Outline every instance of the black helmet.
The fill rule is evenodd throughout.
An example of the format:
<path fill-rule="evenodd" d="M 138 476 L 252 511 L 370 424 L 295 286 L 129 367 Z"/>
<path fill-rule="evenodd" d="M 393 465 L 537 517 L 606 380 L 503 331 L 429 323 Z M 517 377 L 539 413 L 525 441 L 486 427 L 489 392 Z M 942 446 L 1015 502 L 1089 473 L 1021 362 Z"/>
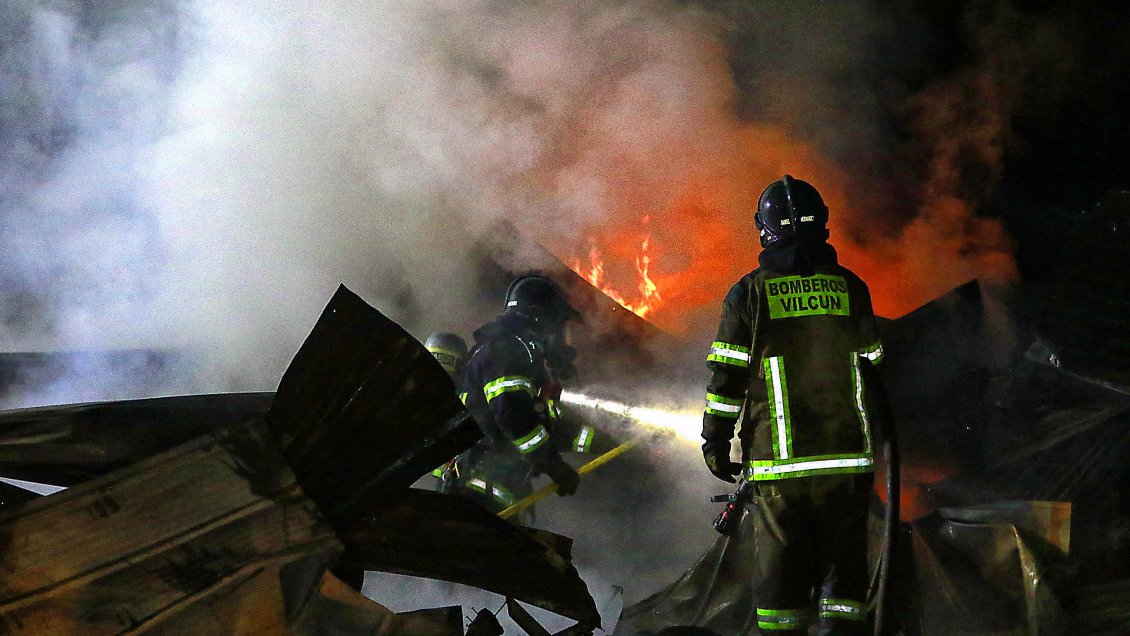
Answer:
<path fill-rule="evenodd" d="M 429 335 L 425 342 L 425 347 L 436 359 L 452 378 L 457 378 L 461 373 L 468 354 L 468 347 L 465 341 L 458 335 L 448 332 L 439 332 Z"/>
<path fill-rule="evenodd" d="M 772 183 L 764 190 L 759 199 L 755 216 L 755 225 L 759 232 L 761 245 L 765 247 L 783 238 L 794 236 L 803 241 L 825 241 L 828 237 L 827 225 L 828 217 L 828 209 L 818 191 L 808 182 L 794 178 L 786 174 L 779 180 Z"/>
<path fill-rule="evenodd" d="M 508 287 L 505 298 L 504 313 L 517 313 L 526 317 L 536 323 L 563 323 L 569 320 L 582 321 L 581 315 L 569 302 L 563 289 L 554 281 L 544 276 L 533 274 L 517 277 Z"/>

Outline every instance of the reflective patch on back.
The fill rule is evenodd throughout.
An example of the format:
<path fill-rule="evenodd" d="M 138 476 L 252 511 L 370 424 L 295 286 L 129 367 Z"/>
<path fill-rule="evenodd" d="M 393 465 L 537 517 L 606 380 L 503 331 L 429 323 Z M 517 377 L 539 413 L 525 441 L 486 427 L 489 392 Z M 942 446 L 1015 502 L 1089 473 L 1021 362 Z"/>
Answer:
<path fill-rule="evenodd" d="M 820 315 L 835 315 L 846 316 L 850 315 L 848 287 L 844 278 L 840 276 L 821 274 L 816 274 L 809 277 L 802 277 L 798 275 L 766 279 L 764 285 L 771 319 L 787 318 Z"/>

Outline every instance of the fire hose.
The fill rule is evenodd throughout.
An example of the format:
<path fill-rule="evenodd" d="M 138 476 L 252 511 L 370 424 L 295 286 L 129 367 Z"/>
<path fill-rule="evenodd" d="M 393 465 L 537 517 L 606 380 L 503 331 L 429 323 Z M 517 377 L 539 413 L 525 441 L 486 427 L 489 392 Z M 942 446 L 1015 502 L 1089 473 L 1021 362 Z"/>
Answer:
<path fill-rule="evenodd" d="M 874 635 L 885 636 L 889 633 L 894 633 L 893 623 L 888 621 L 890 605 L 891 581 L 893 574 L 893 561 L 898 555 L 900 476 L 897 438 L 892 423 L 887 429 L 882 448 L 885 464 L 885 484 L 887 504 L 884 515 L 882 545 L 869 596 L 874 602 Z"/>
<path fill-rule="evenodd" d="M 557 491 L 557 483 L 550 483 L 498 513 L 499 518 L 507 519 L 523 511 L 542 499 Z M 623 443 L 580 467 L 577 471 L 578 474 L 583 475 L 605 464 L 638 444 L 640 440 L 631 440 Z"/>

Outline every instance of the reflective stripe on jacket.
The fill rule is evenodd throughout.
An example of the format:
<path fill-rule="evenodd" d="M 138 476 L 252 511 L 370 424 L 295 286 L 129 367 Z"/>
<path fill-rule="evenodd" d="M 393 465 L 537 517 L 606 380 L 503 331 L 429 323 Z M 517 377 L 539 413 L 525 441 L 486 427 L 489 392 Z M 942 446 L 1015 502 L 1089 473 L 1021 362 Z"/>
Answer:
<path fill-rule="evenodd" d="M 707 387 L 703 437 L 718 444 L 730 440 L 738 426 L 748 476 L 757 481 L 830 474 L 874 471 L 870 417 L 860 365 L 879 363 L 882 355 L 868 288 L 853 272 L 835 263 L 816 264 L 811 276 L 770 271 L 763 266 L 746 275 L 732 287 L 724 300 L 720 325 L 706 359 L 713 374 Z"/>

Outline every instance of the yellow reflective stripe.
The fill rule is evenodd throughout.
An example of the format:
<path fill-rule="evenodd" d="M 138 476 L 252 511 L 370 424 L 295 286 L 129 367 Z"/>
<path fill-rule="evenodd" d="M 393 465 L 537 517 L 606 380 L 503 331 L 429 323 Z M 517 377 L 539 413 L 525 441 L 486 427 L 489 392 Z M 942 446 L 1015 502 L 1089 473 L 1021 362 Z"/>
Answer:
<path fill-rule="evenodd" d="M 769 609 L 760 607 L 756 609 L 758 625 L 761 630 L 796 630 L 805 629 L 809 621 L 809 611 L 804 609 L 797 610 Z"/>
<path fill-rule="evenodd" d="M 521 453 L 526 454 L 534 451 L 546 442 L 549 438 L 549 434 L 544 425 L 538 425 L 528 434 L 518 439 L 513 440 L 513 443 Z"/>
<path fill-rule="evenodd" d="M 480 478 L 473 478 L 467 481 L 468 487 L 481 493 L 490 495 L 497 501 L 506 506 L 513 505 L 516 501 L 514 497 L 508 490 L 493 484 L 491 484 Z"/>
<path fill-rule="evenodd" d="M 875 343 L 861 352 L 862 356 L 870 360 L 874 364 L 878 364 L 883 359 L 884 353 L 881 343 Z"/>
<path fill-rule="evenodd" d="M 748 480 L 755 481 L 772 480 L 828 474 L 841 474 L 874 471 L 874 460 L 869 454 L 845 454 L 794 458 L 793 460 L 754 460 L 747 462 Z"/>
<path fill-rule="evenodd" d="M 547 399 L 545 402 L 547 415 L 551 420 L 555 420 L 560 417 L 560 413 L 559 409 L 557 405 L 557 401 L 552 399 Z"/>
<path fill-rule="evenodd" d="M 861 426 L 861 430 L 863 437 L 865 451 L 869 453 L 872 450 L 869 417 L 866 409 L 864 385 L 860 365 L 860 354 L 853 352 L 850 354 L 852 369 L 852 385 L 856 410 Z"/>
<path fill-rule="evenodd" d="M 851 620 L 862 621 L 866 619 L 866 606 L 860 602 L 848 599 L 826 598 L 820 600 L 820 606 L 819 615 L 823 618 L 841 618 Z"/>
<path fill-rule="evenodd" d="M 460 393 L 459 394 L 459 398 L 464 405 L 466 405 L 467 404 L 468 392 L 462 392 Z"/>
<path fill-rule="evenodd" d="M 751 354 L 749 348 L 719 341 L 714 341 L 711 346 L 711 351 L 707 359 L 712 362 L 718 362 L 743 367 L 748 367 L 751 359 Z"/>
<path fill-rule="evenodd" d="M 451 374 L 455 374 L 462 358 L 457 352 L 451 350 L 438 347 L 430 347 L 428 350 L 444 370 Z"/>
<path fill-rule="evenodd" d="M 433 346 L 426 349 L 434 355 L 443 355 L 448 356 L 454 359 L 458 359 L 462 356 L 456 351 L 440 347 Z"/>
<path fill-rule="evenodd" d="M 782 459 L 790 459 L 792 449 L 791 422 L 787 385 L 785 376 L 783 359 L 779 356 L 764 359 L 763 363 L 766 379 L 767 387 L 772 398 L 770 406 L 770 414 L 774 421 L 776 433 L 773 439 L 773 448 L 775 457 Z"/>
<path fill-rule="evenodd" d="M 574 446 L 577 453 L 584 453 L 588 452 L 595 434 L 594 428 L 585 424 L 581 429 L 577 437 L 574 441 Z"/>
<path fill-rule="evenodd" d="M 742 400 L 738 399 L 730 398 L 708 392 L 706 398 L 706 413 L 732 419 L 738 418 L 741 410 Z"/>
<path fill-rule="evenodd" d="M 532 396 L 534 394 L 532 382 L 528 377 L 522 376 L 503 376 L 485 384 L 483 388 L 484 394 L 488 403 L 494 398 L 504 393 L 516 391 L 524 391 Z"/>

